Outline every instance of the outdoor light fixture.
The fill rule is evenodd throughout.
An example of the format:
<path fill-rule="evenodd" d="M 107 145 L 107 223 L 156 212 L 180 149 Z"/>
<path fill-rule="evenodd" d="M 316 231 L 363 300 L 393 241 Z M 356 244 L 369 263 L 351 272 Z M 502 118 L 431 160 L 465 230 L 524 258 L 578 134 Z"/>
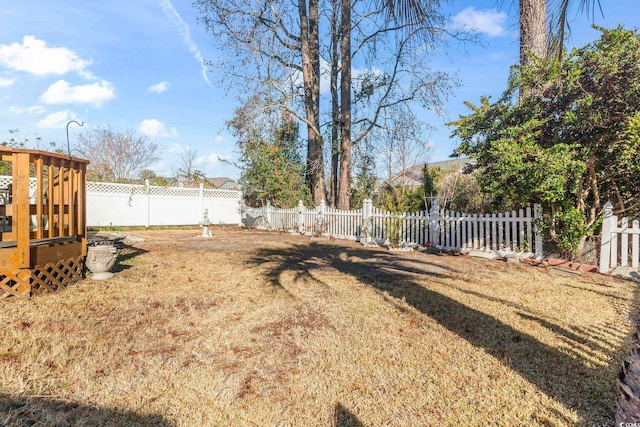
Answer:
<path fill-rule="evenodd" d="M 67 123 L 66 128 L 67 145 L 68 153 L 68 158 L 71 159 L 70 145 L 69 140 L 69 126 L 71 123 L 75 123 L 80 126 L 83 126 L 84 123 L 83 122 L 79 122 L 75 120 L 72 120 Z"/>

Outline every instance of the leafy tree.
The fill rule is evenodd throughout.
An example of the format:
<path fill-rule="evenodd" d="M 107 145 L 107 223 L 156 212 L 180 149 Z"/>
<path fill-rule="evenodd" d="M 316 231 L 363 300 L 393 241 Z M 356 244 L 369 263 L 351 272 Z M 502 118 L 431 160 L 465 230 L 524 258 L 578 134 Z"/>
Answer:
<path fill-rule="evenodd" d="M 24 148 L 26 144 L 27 140 L 19 137 L 19 129 L 12 129 L 8 131 L 10 136 L 0 142 L 0 146 L 7 147 Z M 0 175 L 12 175 L 12 163 L 8 161 L 0 161 Z"/>
<path fill-rule="evenodd" d="M 421 189 L 424 200 L 431 197 L 436 196 L 438 192 L 434 180 L 434 172 L 429 167 L 427 163 L 424 163 L 422 170 L 422 182 Z M 424 203 L 425 207 L 426 209 L 426 203 Z"/>
<path fill-rule="evenodd" d="M 354 153 L 355 163 L 355 170 L 351 194 L 350 206 L 354 208 L 358 208 L 362 206 L 364 200 L 374 198 L 376 194 L 376 188 L 377 178 L 375 169 L 376 165 L 373 153 L 373 147 L 365 141 L 363 145 L 358 146 Z"/>
<path fill-rule="evenodd" d="M 114 131 L 109 127 L 105 128 L 99 128 L 80 134 L 75 150 L 83 157 L 91 161 L 87 170 L 87 179 L 100 181 L 125 182 L 137 178 L 142 170 L 157 160 L 157 144 L 148 140 L 146 136 L 137 136 L 134 130 Z"/>
<path fill-rule="evenodd" d="M 299 125 L 288 115 L 276 120 L 268 115 L 254 115 L 256 103 L 248 102 L 245 106 L 237 109 L 234 118 L 226 124 L 237 139 L 240 152 L 239 166 L 241 173 L 239 181 L 242 187 L 246 203 L 253 206 L 263 205 L 268 202 L 275 207 L 286 208 L 295 206 L 300 199 L 308 205 L 311 196 L 305 183 L 305 168 L 300 155 L 301 143 L 299 137 Z"/>
<path fill-rule="evenodd" d="M 167 182 L 166 178 L 158 176 L 153 170 L 147 169 L 143 169 L 140 173 L 139 177 L 143 180 L 148 180 L 150 185 L 161 186 L 168 186 L 168 182 Z"/>
<path fill-rule="evenodd" d="M 638 174 L 640 166 L 640 38 L 637 32 L 620 28 L 611 30 L 599 28 L 602 34 L 598 40 L 572 52 L 561 65 L 536 60 L 512 75 L 507 90 L 495 104 L 484 97 L 478 107 L 468 103 L 473 112 L 451 124 L 456 127 L 453 133 L 462 140 L 457 153 L 475 156 L 480 171 L 478 179 L 482 188 L 493 196 L 498 203 L 521 205 L 541 202 L 550 214 L 548 225 L 550 237 L 567 253 L 573 253 L 580 242 L 598 223 L 604 201 L 612 200 L 617 214 L 640 213 Z M 516 97 L 518 87 L 525 88 L 526 96 Z"/>

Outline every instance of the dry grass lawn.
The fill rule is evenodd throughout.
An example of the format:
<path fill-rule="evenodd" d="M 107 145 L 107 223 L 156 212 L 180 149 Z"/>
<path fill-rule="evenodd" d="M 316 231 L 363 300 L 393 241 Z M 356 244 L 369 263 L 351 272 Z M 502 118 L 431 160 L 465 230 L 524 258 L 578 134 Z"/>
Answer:
<path fill-rule="evenodd" d="M 638 299 L 634 283 L 593 274 L 562 276 L 541 267 L 472 258 L 409 253 L 393 253 L 348 242 L 310 242 L 308 237 L 215 229 L 213 239 L 200 238 L 196 229 L 131 232 L 148 240 L 132 244 L 122 252 L 118 275 L 110 281 L 86 280 L 63 291 L 27 300 L 1 300 L 0 310 L 0 425 L 354 426 L 611 425 L 615 395 L 615 376 L 629 347 L 630 318 Z"/>

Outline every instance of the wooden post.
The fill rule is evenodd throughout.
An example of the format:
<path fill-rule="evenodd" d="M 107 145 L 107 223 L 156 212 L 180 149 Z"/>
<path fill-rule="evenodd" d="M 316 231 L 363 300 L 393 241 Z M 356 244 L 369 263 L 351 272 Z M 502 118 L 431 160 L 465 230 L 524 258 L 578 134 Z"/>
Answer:
<path fill-rule="evenodd" d="M 611 254 L 612 214 L 613 205 L 608 201 L 604 207 L 604 216 L 602 224 L 601 241 L 599 268 L 600 273 L 604 274 L 609 272 L 610 258 Z"/>
<path fill-rule="evenodd" d="M 36 233 L 36 238 L 40 239 L 44 237 L 44 232 L 43 230 L 44 226 L 43 197 L 43 160 L 40 155 L 35 161 L 36 167 Z"/>
<path fill-rule="evenodd" d="M 68 227 L 67 236 L 71 236 L 75 235 L 75 217 L 76 213 L 75 208 L 74 210 L 75 205 L 74 201 L 76 196 L 74 186 L 76 178 L 76 172 L 73 166 L 73 162 L 69 162 L 68 181 L 67 201 L 68 209 Z"/>
<path fill-rule="evenodd" d="M 86 164 L 82 163 L 78 167 L 79 174 L 78 175 L 79 179 L 78 190 L 78 225 L 77 223 L 78 230 L 77 234 L 80 237 L 82 256 L 87 256 L 87 240 L 86 217 L 86 199 L 87 195 L 86 170 Z"/>
<path fill-rule="evenodd" d="M 29 153 L 14 153 L 12 169 L 13 189 L 12 201 L 13 207 L 13 223 L 12 227 L 16 229 L 16 234 L 17 246 L 14 255 L 17 268 L 22 269 L 26 269 L 30 268 L 30 217 L 29 194 Z"/>
<path fill-rule="evenodd" d="M 65 205 L 64 201 L 65 196 L 64 191 L 64 179 L 66 172 L 66 168 L 64 167 L 64 163 L 61 162 L 61 164 L 58 170 L 59 171 L 58 176 L 58 202 L 57 206 L 58 210 L 58 232 L 57 236 L 64 237 L 65 211 Z"/>
<path fill-rule="evenodd" d="M 51 162 L 48 166 L 48 172 L 47 183 L 48 187 L 47 192 L 47 209 L 48 235 L 47 237 L 51 238 L 55 236 L 55 226 L 54 215 L 55 213 L 54 202 L 56 198 L 54 192 L 54 177 L 55 171 L 52 159 L 48 160 Z"/>

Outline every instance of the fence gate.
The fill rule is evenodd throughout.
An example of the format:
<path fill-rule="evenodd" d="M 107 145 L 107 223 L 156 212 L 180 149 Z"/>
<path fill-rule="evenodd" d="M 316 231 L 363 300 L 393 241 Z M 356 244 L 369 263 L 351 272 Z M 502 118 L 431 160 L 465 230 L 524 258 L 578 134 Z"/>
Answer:
<path fill-rule="evenodd" d="M 608 273 L 628 275 L 639 277 L 638 271 L 640 254 L 640 226 L 638 220 L 629 221 L 628 217 L 620 219 L 615 215 L 613 215 L 613 206 L 611 202 L 607 202 L 604 207 L 599 268 L 600 273 Z"/>

